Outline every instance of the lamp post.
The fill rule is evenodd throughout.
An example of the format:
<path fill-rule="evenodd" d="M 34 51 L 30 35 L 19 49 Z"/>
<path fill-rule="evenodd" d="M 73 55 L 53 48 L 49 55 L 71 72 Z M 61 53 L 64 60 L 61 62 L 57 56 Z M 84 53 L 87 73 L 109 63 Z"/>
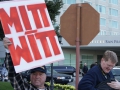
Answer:
<path fill-rule="evenodd" d="M 59 43 L 62 44 L 62 36 L 60 35 L 59 34 L 58 39 Z"/>
<path fill-rule="evenodd" d="M 55 89 L 54 88 L 54 84 L 53 80 L 54 82 L 53 75 L 53 63 L 51 63 L 51 80 L 50 84 L 52 84 L 50 86 L 51 90 Z M 60 35 L 58 35 L 58 40 L 61 45 L 62 43 L 62 36 Z"/>
<path fill-rule="evenodd" d="M 51 83 L 50 81 L 51 87 L 50 85 L 51 90 L 55 89 L 54 88 L 53 77 L 53 63 L 51 63 Z"/>

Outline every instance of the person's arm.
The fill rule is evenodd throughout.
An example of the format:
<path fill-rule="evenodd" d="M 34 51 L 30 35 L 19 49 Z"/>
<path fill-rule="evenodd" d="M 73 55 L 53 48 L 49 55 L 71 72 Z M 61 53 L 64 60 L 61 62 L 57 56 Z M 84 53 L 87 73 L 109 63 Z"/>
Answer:
<path fill-rule="evenodd" d="M 89 72 L 81 79 L 81 80 L 78 85 L 78 90 L 98 90 L 95 88 L 96 84 L 96 80 L 97 78 L 95 73 Z"/>
<path fill-rule="evenodd" d="M 4 38 L 3 39 L 3 43 L 5 48 L 8 50 L 8 46 L 12 44 L 10 40 L 8 40 L 10 39 L 6 37 Z"/>
<path fill-rule="evenodd" d="M 28 85 L 23 79 L 21 74 L 15 72 L 14 66 L 12 60 L 11 55 L 10 57 L 10 53 L 6 53 L 5 64 L 6 68 L 8 71 L 8 77 L 12 86 L 14 89 L 15 90 L 26 90 L 27 89 L 28 90 Z M 11 43 L 9 39 L 7 38 L 5 38 L 4 37 L 3 42 L 6 48 L 8 48 L 8 45 L 11 45 Z"/>
<path fill-rule="evenodd" d="M 110 87 L 115 89 L 120 90 L 120 82 L 118 81 L 112 81 L 111 83 L 107 83 Z"/>

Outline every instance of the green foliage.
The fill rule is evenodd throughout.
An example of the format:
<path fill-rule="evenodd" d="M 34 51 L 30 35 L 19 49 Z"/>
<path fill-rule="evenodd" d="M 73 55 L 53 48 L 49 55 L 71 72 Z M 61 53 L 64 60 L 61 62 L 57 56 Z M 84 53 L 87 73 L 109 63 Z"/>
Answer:
<path fill-rule="evenodd" d="M 58 84 L 54 84 L 54 88 L 57 90 L 57 89 L 60 90 L 75 90 L 75 87 L 70 85 L 64 85 Z M 50 83 L 48 82 L 45 83 L 49 86 L 50 86 Z"/>
<path fill-rule="evenodd" d="M 59 10 L 63 7 L 63 3 L 62 0 L 45 0 L 49 14 L 52 21 L 52 23 L 56 32 L 57 36 L 61 36 L 59 32 L 58 33 L 59 29 L 59 25 L 56 26 L 55 23 L 56 25 L 56 16 L 60 14 L 60 11 Z"/>
<path fill-rule="evenodd" d="M 0 90 L 13 90 L 13 89 L 10 83 L 6 82 L 0 82 Z"/>
<path fill-rule="evenodd" d="M 49 14 L 53 24 L 55 24 L 56 20 L 55 17 L 60 14 L 60 11 L 58 11 L 62 8 L 63 4 L 62 0 L 45 0 Z"/>
<path fill-rule="evenodd" d="M 58 84 L 54 84 L 54 90 L 75 90 L 75 87 L 70 85 L 64 85 Z M 13 90 L 13 89 L 10 83 L 8 82 L 0 82 L 0 90 L 9 90 L 7 89 L 12 90 Z M 50 83 L 48 82 L 45 83 L 49 86 L 50 86 Z"/>

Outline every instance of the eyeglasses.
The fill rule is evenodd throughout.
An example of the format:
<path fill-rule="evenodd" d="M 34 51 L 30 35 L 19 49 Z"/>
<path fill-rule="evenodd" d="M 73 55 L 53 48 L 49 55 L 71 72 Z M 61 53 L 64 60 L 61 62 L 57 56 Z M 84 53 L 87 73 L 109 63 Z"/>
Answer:
<path fill-rule="evenodd" d="M 108 64 L 106 65 L 110 68 L 114 68 L 115 65 L 110 65 Z"/>

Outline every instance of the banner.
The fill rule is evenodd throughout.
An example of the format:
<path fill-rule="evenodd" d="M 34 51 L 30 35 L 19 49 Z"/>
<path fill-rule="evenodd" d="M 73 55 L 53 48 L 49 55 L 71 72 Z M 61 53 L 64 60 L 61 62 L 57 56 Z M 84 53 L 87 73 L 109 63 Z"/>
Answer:
<path fill-rule="evenodd" d="M 57 37 L 55 32 L 51 21 L 49 15 L 46 5 L 44 1 L 45 0 L 24 0 L 20 1 L 9 1 L 1 2 L 0 5 L 0 20 L 1 20 L 5 35 L 5 36 L 9 38 L 13 44 L 9 46 L 9 48 L 14 66 L 17 73 L 23 71 L 27 70 L 44 65 L 58 61 L 63 60 L 64 60 L 64 56 Z"/>

